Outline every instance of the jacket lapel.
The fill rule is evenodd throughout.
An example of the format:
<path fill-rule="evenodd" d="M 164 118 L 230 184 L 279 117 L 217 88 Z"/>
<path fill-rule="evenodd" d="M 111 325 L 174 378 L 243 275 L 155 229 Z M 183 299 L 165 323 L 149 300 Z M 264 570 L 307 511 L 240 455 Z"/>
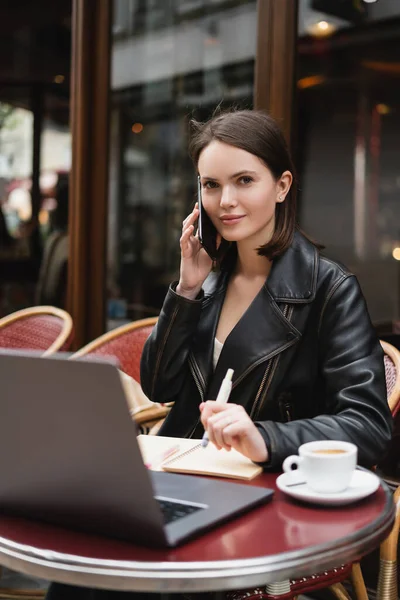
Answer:
<path fill-rule="evenodd" d="M 266 285 L 265 284 L 248 309 L 225 341 L 214 375 L 211 380 L 208 395 L 211 399 L 215 398 L 228 368 L 234 369 L 233 386 L 234 388 L 261 363 L 266 362 L 285 348 L 293 344 L 299 339 L 301 334 L 294 328 L 274 301 Z"/>
<path fill-rule="evenodd" d="M 292 245 L 273 265 L 268 279 L 265 284 L 226 340 L 214 373 L 212 364 L 215 334 L 225 295 L 228 278 L 227 274 L 212 274 L 204 287 L 205 296 L 201 317 L 189 360 L 189 365 L 196 382 L 202 389 L 203 398 L 212 399 L 216 398 L 219 388 L 228 368 L 234 369 L 233 387 L 235 387 L 261 363 L 269 360 L 297 342 L 301 338 L 303 326 L 300 330 L 295 327 L 296 319 L 289 317 L 298 304 L 307 304 L 315 298 L 318 263 L 318 253 L 315 247 L 296 231 Z M 292 309 L 288 311 L 283 308 L 291 305 Z"/>

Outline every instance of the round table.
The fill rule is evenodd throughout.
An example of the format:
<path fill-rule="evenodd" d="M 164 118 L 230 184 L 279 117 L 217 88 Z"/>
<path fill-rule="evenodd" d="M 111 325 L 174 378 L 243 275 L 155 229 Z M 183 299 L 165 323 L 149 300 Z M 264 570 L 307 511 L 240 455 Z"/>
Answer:
<path fill-rule="evenodd" d="M 313 574 L 357 560 L 378 546 L 390 531 L 394 520 L 395 510 L 390 489 L 384 484 L 370 497 L 351 505 L 340 507 L 324 507 L 302 504 L 290 498 L 276 488 L 274 474 L 263 474 L 247 484 L 269 487 L 277 490 L 270 503 L 232 520 L 177 548 L 156 550 L 138 546 L 127 542 L 65 529 L 41 522 L 8 516 L 0 516 L 0 563 L 17 571 L 49 580 L 91 587 L 148 592 L 194 592 L 245 588 Z"/>

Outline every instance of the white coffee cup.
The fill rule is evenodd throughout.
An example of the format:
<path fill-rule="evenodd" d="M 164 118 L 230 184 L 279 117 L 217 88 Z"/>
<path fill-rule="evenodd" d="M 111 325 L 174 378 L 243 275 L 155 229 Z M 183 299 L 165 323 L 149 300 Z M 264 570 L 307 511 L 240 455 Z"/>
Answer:
<path fill-rule="evenodd" d="M 343 491 L 348 487 L 357 464 L 357 448 L 354 444 L 346 442 L 325 440 L 306 443 L 300 446 L 298 451 L 300 455 L 292 455 L 286 458 L 283 463 L 283 472 L 291 472 L 296 465 L 299 475 L 313 491 L 321 493 L 335 493 Z"/>

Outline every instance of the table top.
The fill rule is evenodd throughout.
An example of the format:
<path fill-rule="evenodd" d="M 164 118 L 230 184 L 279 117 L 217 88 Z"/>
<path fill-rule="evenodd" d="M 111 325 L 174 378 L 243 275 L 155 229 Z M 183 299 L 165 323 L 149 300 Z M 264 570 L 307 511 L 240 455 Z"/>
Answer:
<path fill-rule="evenodd" d="M 197 592 L 211 590 L 239 589 L 313 574 L 357 560 L 380 544 L 392 528 L 395 510 L 390 489 L 384 484 L 370 497 L 351 505 L 340 507 L 321 507 L 302 504 L 290 498 L 275 487 L 276 474 L 263 474 L 247 484 L 274 488 L 276 492 L 271 502 L 224 524 L 177 548 L 153 550 L 126 542 L 61 528 L 48 524 L 0 514 L 0 564 L 21 572 L 53 581 L 103 588 L 142 591 Z"/>

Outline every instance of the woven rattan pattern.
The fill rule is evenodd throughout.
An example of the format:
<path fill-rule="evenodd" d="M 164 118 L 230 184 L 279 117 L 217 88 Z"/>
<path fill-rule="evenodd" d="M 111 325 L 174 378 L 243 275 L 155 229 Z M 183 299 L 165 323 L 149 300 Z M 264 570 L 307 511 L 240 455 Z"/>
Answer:
<path fill-rule="evenodd" d="M 120 369 L 132 377 L 140 383 L 140 359 L 144 345 L 154 326 L 148 326 L 128 331 L 106 342 L 91 352 L 91 356 L 111 356 L 115 357 L 120 361 Z"/>
<path fill-rule="evenodd" d="M 42 350 L 47 350 L 52 343 L 57 339 L 63 328 L 63 323 L 61 319 L 52 315 L 32 315 L 18 320 L 0 328 L 0 348 Z M 69 346 L 67 342 L 61 350 L 65 349 Z"/>

